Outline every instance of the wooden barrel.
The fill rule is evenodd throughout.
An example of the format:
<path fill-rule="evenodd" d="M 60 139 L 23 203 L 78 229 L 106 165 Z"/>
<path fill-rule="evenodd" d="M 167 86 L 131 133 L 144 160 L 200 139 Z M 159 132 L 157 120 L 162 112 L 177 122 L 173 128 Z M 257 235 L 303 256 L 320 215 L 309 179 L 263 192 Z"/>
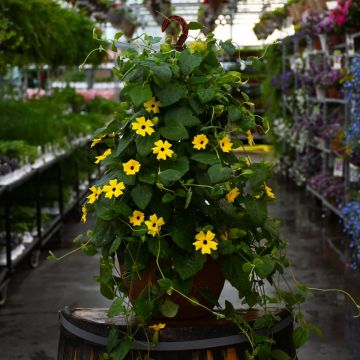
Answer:
<path fill-rule="evenodd" d="M 238 329 L 232 322 L 210 318 L 203 318 L 189 321 L 172 320 L 166 321 L 166 327 L 160 333 L 158 345 L 147 344 L 145 333 L 140 331 L 132 345 L 132 354 L 129 354 L 128 359 L 148 359 L 148 349 L 150 345 L 150 358 L 158 360 L 241 360 L 245 359 L 245 351 L 251 347 L 245 335 L 239 333 Z M 107 336 L 112 325 L 118 326 L 121 331 L 126 331 L 125 319 L 118 317 L 109 319 L 106 315 L 108 309 L 92 309 L 78 308 L 71 310 L 65 306 L 59 313 L 59 317 L 61 328 L 58 352 L 58 360 L 104 360 L 103 356 L 106 351 Z M 284 310 L 272 309 L 272 313 L 279 316 L 281 320 L 271 328 L 257 331 L 258 335 L 271 335 L 277 343 L 276 348 L 283 350 L 293 359 L 297 355 L 292 342 L 293 316 Z M 254 321 L 264 313 L 259 310 L 239 311 L 247 321 Z"/>

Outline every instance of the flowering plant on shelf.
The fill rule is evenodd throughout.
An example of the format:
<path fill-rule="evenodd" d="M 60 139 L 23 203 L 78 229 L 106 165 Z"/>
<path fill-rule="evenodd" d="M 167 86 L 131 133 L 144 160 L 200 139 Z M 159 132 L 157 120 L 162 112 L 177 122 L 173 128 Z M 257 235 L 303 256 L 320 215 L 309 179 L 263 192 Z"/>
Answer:
<path fill-rule="evenodd" d="M 294 314 L 299 326 L 294 334 L 295 346 L 301 346 L 314 328 L 305 321 L 298 307 L 308 296 L 308 288 L 300 283 L 293 291 L 280 288 L 277 281 L 289 263 L 283 252 L 287 244 L 278 235 L 279 222 L 268 215 L 267 205 L 276 197 L 268 183 L 271 173 L 271 165 L 264 162 L 252 163 L 249 158 L 233 152 L 243 143 L 234 139 L 244 134 L 250 147 L 254 144 L 252 129 L 263 126 L 266 130 L 266 123 L 255 117 L 251 100 L 240 90 L 243 85 L 241 72 L 225 71 L 218 62 L 218 56 L 225 52 L 231 55 L 236 51 L 231 41 L 217 41 L 211 33 L 202 40 L 196 39 L 183 47 L 179 41 L 175 47 L 169 41 L 154 47 L 162 39 L 143 35 L 118 57 L 114 72 L 124 84 L 120 95 L 127 103 L 128 111 L 116 116 L 107 127 L 99 129 L 91 146 L 105 146 L 94 161 L 104 167 L 105 171 L 92 187 L 83 208 L 83 222 L 93 212 L 96 219 L 95 227 L 88 233 L 89 241 L 81 246 L 90 255 L 101 252 L 99 281 L 101 293 L 113 301 L 108 316 L 125 315 L 126 319 L 135 318 L 137 323 L 128 324 L 154 331 L 153 343 L 163 326 L 150 325 L 157 319 L 166 326 L 166 318 L 190 315 L 189 307 L 218 318 L 225 318 L 234 322 L 252 345 L 247 356 L 254 359 L 261 353 L 263 358 L 270 358 L 272 353 L 283 353 L 269 336 L 254 337 L 254 328 L 271 327 L 278 319 L 267 310 L 270 303 L 282 304 Z M 136 331 L 132 330 L 119 340 L 116 331 L 110 333 L 108 352 L 127 354 Z M 253 324 L 245 321 L 234 309 L 241 303 L 247 308 L 257 306 L 264 310 L 264 315 Z M 225 279 L 238 291 L 238 298 L 221 306 L 218 300 Z M 203 29 L 200 23 L 189 23 L 190 29 Z M 122 34 L 117 33 L 113 47 L 121 40 Z M 274 289 L 271 293 L 265 293 L 265 283 Z"/>

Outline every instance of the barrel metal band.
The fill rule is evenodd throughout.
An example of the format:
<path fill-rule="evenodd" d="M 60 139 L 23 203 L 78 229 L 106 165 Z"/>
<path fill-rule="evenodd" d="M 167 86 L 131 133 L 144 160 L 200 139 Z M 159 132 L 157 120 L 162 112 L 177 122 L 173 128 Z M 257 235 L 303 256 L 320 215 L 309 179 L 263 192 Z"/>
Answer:
<path fill-rule="evenodd" d="M 244 335 L 234 335 L 229 336 L 198 340 L 184 341 L 162 342 L 161 341 L 156 345 L 152 343 L 142 342 L 134 340 L 132 344 L 132 349 L 137 350 L 142 350 L 146 351 L 150 350 L 157 351 L 175 351 L 198 350 L 230 346 L 246 342 L 248 338 Z M 85 330 L 79 328 L 66 319 L 60 311 L 59 313 L 59 320 L 64 329 L 73 335 L 77 337 L 97 345 L 107 346 L 107 337 L 96 335 Z M 257 332 L 260 335 L 267 335 L 276 333 L 291 325 L 293 321 L 293 317 L 289 315 L 276 324 L 270 329 L 261 330 Z"/>

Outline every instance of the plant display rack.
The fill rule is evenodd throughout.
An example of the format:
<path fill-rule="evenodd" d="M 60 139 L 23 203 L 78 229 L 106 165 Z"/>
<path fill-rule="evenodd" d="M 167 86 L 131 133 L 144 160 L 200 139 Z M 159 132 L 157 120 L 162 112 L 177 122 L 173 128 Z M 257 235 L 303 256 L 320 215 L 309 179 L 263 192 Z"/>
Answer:
<path fill-rule="evenodd" d="M 348 67 L 355 52 L 353 44 L 356 39 L 360 37 L 360 33 L 355 33 L 347 36 L 350 40 L 345 43 L 341 43 L 331 48 L 328 43 L 326 35 L 325 40 L 326 47 L 321 50 L 314 50 L 311 38 L 307 37 L 302 38 L 297 35 L 285 38 L 282 42 L 282 69 L 284 74 L 289 68 L 289 62 L 304 61 L 304 50 L 310 60 L 312 56 L 322 56 L 324 62 L 332 61 L 333 51 L 342 49 L 342 68 Z M 315 106 L 318 107 L 322 118 L 326 123 L 330 123 L 331 117 L 330 109 L 338 108 L 337 111 L 343 114 L 343 130 L 345 131 L 351 121 L 351 113 L 352 103 L 345 98 L 320 98 L 308 95 L 305 88 L 301 84 L 298 71 L 294 71 L 294 87 L 295 91 L 301 89 L 305 95 L 305 105 L 302 113 L 300 113 L 298 107 L 288 102 L 290 97 L 283 93 L 283 118 L 291 117 L 295 120 L 301 116 L 310 116 Z M 286 146 L 294 153 L 295 162 L 306 151 L 310 148 L 314 149 L 320 153 L 321 159 L 321 167 L 317 170 L 329 173 L 334 173 L 334 163 L 336 158 L 341 159 L 340 164 L 341 169 L 337 175 L 343 179 L 346 198 L 350 190 L 353 185 L 350 178 L 351 166 L 349 157 L 332 149 L 328 141 L 319 141 L 319 139 L 313 138 L 309 139 L 305 147 L 300 149 L 288 141 Z M 330 201 L 319 192 L 311 186 L 306 178 L 306 190 L 315 197 L 320 200 L 323 210 L 327 212 L 332 212 L 341 218 L 341 213 L 338 206 Z"/>
<path fill-rule="evenodd" d="M 4 237 L 0 238 L 0 245 L 5 246 L 6 258 L 0 265 L 0 306 L 6 302 L 8 284 L 11 276 L 18 265 L 27 259 L 31 268 L 36 268 L 39 264 L 40 252 L 52 238 L 57 234 L 61 240 L 61 230 L 64 219 L 68 213 L 81 205 L 90 183 L 95 179 L 89 171 L 86 182 L 82 183 L 80 177 L 80 168 L 74 152 L 78 150 L 87 151 L 87 141 L 82 140 L 70 150 L 60 155 L 51 157 L 48 161 L 44 160 L 40 166 L 34 166 L 29 170 L 13 177 L 12 181 L 2 181 L 6 176 L 0 178 L 0 201 L 1 219 L 5 230 Z M 16 222 L 29 219 L 16 217 L 15 206 L 20 200 L 21 205 L 27 204 L 33 206 L 35 210 L 35 217 L 34 222 L 35 228 L 30 237 L 14 247 L 13 240 L 17 235 L 13 227 Z M 73 175 L 70 180 L 75 195 L 71 201 L 66 203 L 64 198 L 65 180 L 64 165 L 70 161 L 74 164 Z M 43 193 L 42 187 L 50 182 L 57 188 L 55 198 L 48 199 Z M 50 200 L 56 204 L 56 210 L 52 219 L 46 219 L 44 203 Z M 32 191 L 24 198 L 22 189 L 25 186 Z"/>

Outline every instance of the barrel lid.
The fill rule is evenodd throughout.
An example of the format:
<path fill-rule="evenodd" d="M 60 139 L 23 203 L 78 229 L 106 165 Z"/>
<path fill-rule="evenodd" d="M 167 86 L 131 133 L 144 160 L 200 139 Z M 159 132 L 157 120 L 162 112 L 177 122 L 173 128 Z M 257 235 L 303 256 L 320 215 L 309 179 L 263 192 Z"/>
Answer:
<path fill-rule="evenodd" d="M 178 320 L 170 319 L 166 321 L 166 327 L 160 331 L 159 344 L 150 346 L 157 351 L 172 351 L 215 348 L 216 347 L 228 346 L 247 342 L 246 336 L 240 333 L 236 325 L 229 321 L 212 317 L 187 320 Z M 119 327 L 120 331 L 126 331 L 126 322 L 124 317 L 119 316 L 110 319 L 107 315 L 108 309 L 100 308 L 77 308 L 71 309 L 66 307 L 59 311 L 60 322 L 63 328 L 75 336 L 99 345 L 105 346 L 107 342 L 107 336 L 112 325 Z M 281 320 L 276 325 L 269 329 L 264 329 L 256 332 L 260 335 L 266 335 L 278 332 L 292 324 L 293 320 L 292 316 L 287 310 L 276 308 L 266 310 L 274 315 L 280 316 Z M 137 331 L 136 341 L 133 342 L 133 349 L 140 350 L 146 350 L 149 346 L 147 339 L 151 339 L 153 330 L 149 329 Z M 251 309 L 247 310 L 238 310 L 241 315 L 249 322 L 253 321 L 262 316 L 264 311 L 256 309 Z M 131 326 L 136 327 L 136 323 L 131 320 Z"/>

